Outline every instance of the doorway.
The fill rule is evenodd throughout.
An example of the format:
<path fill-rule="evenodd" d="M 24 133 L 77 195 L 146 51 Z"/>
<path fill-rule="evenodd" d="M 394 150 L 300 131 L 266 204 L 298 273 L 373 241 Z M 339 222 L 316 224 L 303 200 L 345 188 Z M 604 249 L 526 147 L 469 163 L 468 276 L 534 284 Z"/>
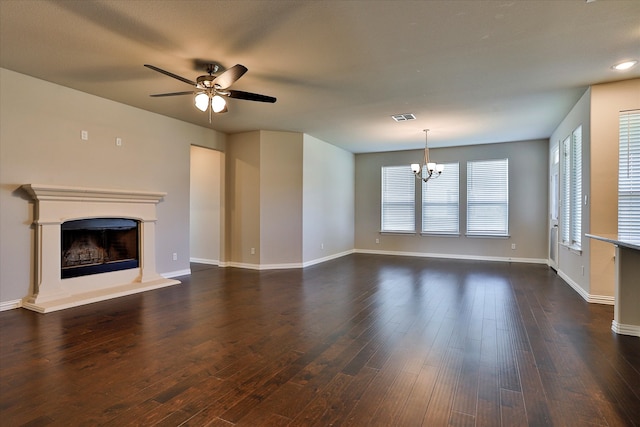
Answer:
<path fill-rule="evenodd" d="M 223 217 L 221 211 L 222 166 L 223 156 L 220 151 L 191 145 L 190 159 L 190 262 L 219 265 L 221 257 L 221 221 Z"/>

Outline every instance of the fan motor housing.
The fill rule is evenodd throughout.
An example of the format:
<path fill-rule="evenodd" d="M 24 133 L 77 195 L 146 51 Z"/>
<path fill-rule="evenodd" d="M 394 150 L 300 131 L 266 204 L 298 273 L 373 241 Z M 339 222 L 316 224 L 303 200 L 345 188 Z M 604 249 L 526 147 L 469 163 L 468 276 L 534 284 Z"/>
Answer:
<path fill-rule="evenodd" d="M 200 88 L 212 88 L 214 85 L 213 80 L 214 82 L 215 76 L 209 75 L 202 75 L 204 76 L 199 76 L 197 79 L 197 86 Z"/>

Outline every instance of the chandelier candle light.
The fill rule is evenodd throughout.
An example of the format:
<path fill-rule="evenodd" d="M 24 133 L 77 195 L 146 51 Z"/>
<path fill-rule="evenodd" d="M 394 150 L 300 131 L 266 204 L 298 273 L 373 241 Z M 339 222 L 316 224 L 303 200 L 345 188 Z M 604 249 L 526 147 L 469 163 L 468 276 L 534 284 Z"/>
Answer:
<path fill-rule="evenodd" d="M 429 129 L 424 129 L 425 135 L 425 144 L 423 161 L 422 165 L 415 163 L 411 165 L 412 171 L 417 179 L 420 179 L 425 182 L 432 178 L 436 178 L 440 176 L 444 169 L 444 164 L 438 164 L 434 162 L 430 162 L 429 155 L 429 151 L 427 143 Z"/>

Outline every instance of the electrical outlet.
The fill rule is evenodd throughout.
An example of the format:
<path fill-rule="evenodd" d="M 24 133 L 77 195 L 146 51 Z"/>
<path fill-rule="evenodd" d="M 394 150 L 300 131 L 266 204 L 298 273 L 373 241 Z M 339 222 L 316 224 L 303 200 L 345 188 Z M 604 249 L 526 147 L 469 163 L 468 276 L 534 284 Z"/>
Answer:
<path fill-rule="evenodd" d="M 251 248 L 250 251 L 251 255 L 255 255 L 256 251 L 255 253 L 255 248 Z"/>
<path fill-rule="evenodd" d="M 511 245 L 511 249 L 514 250 L 516 249 L 516 244 L 514 243 L 512 244 Z"/>
<path fill-rule="evenodd" d="M 118 137 L 117 136 L 115 140 L 116 146 L 122 146 L 122 138 Z"/>
<path fill-rule="evenodd" d="M 178 254 L 177 253 L 173 253 L 173 261 L 177 261 L 178 257 Z"/>
<path fill-rule="evenodd" d="M 84 130 L 82 130 L 81 133 L 81 138 L 83 141 L 87 141 L 88 139 L 88 131 Z"/>
<path fill-rule="evenodd" d="M 379 244 L 380 243 L 380 239 L 378 238 L 376 238 L 375 241 L 376 244 Z"/>

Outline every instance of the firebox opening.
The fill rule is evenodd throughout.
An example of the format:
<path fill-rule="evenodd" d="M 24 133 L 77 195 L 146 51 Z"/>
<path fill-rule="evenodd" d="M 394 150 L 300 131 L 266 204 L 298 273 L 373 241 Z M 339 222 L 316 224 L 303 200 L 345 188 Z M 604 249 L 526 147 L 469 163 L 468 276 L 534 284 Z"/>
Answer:
<path fill-rule="evenodd" d="M 139 267 L 139 221 L 125 218 L 91 218 L 64 222 L 61 226 L 61 279 L 135 268 Z"/>

